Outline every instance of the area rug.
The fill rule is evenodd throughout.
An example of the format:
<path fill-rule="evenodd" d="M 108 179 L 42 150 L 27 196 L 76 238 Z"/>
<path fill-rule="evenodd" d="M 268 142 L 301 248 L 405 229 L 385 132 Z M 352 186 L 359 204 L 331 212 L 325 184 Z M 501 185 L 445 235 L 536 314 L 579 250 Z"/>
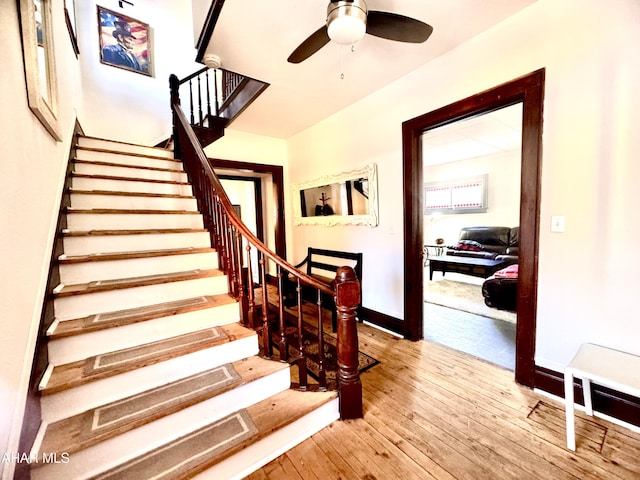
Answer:
<path fill-rule="evenodd" d="M 516 323 L 517 317 L 515 313 L 494 308 L 488 307 L 484 302 L 481 290 L 481 285 L 441 278 L 433 281 L 425 280 L 424 295 L 424 301 L 430 303 L 439 305 L 494 319 Z"/>
<path fill-rule="evenodd" d="M 308 373 L 317 380 L 319 379 L 319 365 L 320 355 L 318 339 L 318 328 L 308 323 L 303 323 L 303 349 L 305 354 Z M 323 332 L 324 365 L 328 389 L 337 389 L 336 377 L 338 368 L 337 363 L 337 339 L 335 335 Z M 285 311 L 286 320 L 285 335 L 289 352 L 289 359 L 297 357 L 300 352 L 298 337 L 297 318 Z M 360 351 L 358 351 L 358 368 L 361 373 L 380 362 L 376 359 Z M 276 351 L 280 341 L 280 334 L 275 313 L 270 312 L 273 344 Z"/>

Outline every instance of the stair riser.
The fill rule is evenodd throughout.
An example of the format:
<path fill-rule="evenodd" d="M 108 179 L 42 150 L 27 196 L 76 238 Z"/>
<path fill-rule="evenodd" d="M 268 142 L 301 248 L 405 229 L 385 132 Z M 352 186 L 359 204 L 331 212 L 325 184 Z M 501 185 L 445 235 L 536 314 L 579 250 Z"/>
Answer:
<path fill-rule="evenodd" d="M 146 214 L 142 213 L 112 214 L 74 213 L 67 213 L 67 220 L 68 230 L 113 230 L 154 229 L 203 229 L 203 224 L 202 216 L 196 213 L 176 214 Z"/>
<path fill-rule="evenodd" d="M 102 165 L 78 163 L 74 164 L 74 173 L 90 175 L 105 175 L 140 179 L 157 180 L 175 182 L 186 182 L 187 178 L 186 173 L 151 170 L 147 169 Z"/>
<path fill-rule="evenodd" d="M 142 209 L 165 210 L 174 210 L 197 211 L 197 203 L 195 198 L 173 198 L 119 195 L 91 194 L 75 194 L 71 193 L 71 207 L 82 209 L 108 208 L 117 209 Z"/>
<path fill-rule="evenodd" d="M 202 295 L 213 295 L 225 293 L 228 288 L 226 276 L 221 276 L 201 278 L 196 279 L 162 284 L 92 293 L 55 298 L 54 303 L 55 317 L 61 320 L 77 318 L 94 314 L 139 307 L 190 298 Z"/>
<path fill-rule="evenodd" d="M 173 158 L 173 151 L 152 147 L 137 145 L 132 145 L 108 140 L 102 139 L 82 137 L 78 137 L 78 146 L 99 149 L 136 153 L 146 155 L 159 156 L 169 158 Z"/>
<path fill-rule="evenodd" d="M 207 252 L 178 255 L 172 255 L 161 257 L 135 258 L 130 259 L 106 261 L 89 261 L 80 263 L 60 265 L 60 282 L 69 285 L 104 280 L 171 273 L 190 270 L 203 269 L 218 269 L 217 254 L 214 252 Z"/>
<path fill-rule="evenodd" d="M 211 327 L 225 325 L 239 321 L 239 308 L 236 302 L 229 304 L 156 319 L 79 335 L 51 340 L 48 343 L 49 362 L 55 365 L 69 363 L 93 356 L 132 347 L 146 343 L 167 339 L 171 337 L 201 330 Z"/>
<path fill-rule="evenodd" d="M 96 381 L 57 393 L 41 396 L 42 416 L 43 420 L 50 423 L 85 411 L 112 402 L 167 384 L 227 363 L 238 361 L 258 353 L 258 343 L 256 334 L 237 340 L 195 352 L 114 376 Z"/>
<path fill-rule="evenodd" d="M 69 255 L 83 255 L 97 252 L 106 253 L 147 250 L 151 247 L 158 249 L 211 247 L 209 232 L 189 232 L 182 233 L 135 234 L 129 235 L 104 235 L 69 237 L 64 237 L 63 242 L 64 252 Z"/>
<path fill-rule="evenodd" d="M 146 167 L 159 168 L 175 170 L 181 169 L 181 163 L 170 159 L 162 159 L 116 153 L 78 149 L 76 153 L 76 158 L 80 160 L 103 162 L 116 163 L 124 165 Z"/>
<path fill-rule="evenodd" d="M 327 426 L 339 419 L 339 412 L 338 399 L 335 399 L 287 426 L 252 444 L 246 448 L 222 461 L 209 469 L 192 477 L 192 480 L 240 480 L 278 457 Z"/>
<path fill-rule="evenodd" d="M 72 461 L 66 464 L 49 465 L 36 469 L 32 475 L 33 480 L 61 478 L 85 479 L 118 465 L 124 460 L 128 460 L 160 446 L 228 415 L 239 409 L 247 407 L 256 402 L 287 389 L 289 385 L 289 371 L 285 369 L 235 389 L 166 417 L 71 455 Z M 220 480 L 227 477 L 216 477 Z"/>
<path fill-rule="evenodd" d="M 91 178 L 87 178 L 72 176 L 72 188 L 82 190 L 103 190 L 119 192 L 151 193 L 158 194 L 164 194 L 183 195 L 192 196 L 192 187 L 186 184 L 156 183 L 131 180 L 118 180 Z"/>

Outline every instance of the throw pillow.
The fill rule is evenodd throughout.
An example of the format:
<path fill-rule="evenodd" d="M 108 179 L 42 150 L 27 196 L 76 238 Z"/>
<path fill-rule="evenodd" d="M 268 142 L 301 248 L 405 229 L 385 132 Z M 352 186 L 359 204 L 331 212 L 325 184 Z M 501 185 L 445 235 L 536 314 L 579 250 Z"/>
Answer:
<path fill-rule="evenodd" d="M 514 264 L 507 267 L 498 271 L 494 274 L 496 278 L 508 278 L 517 279 L 518 277 L 518 264 Z"/>
<path fill-rule="evenodd" d="M 475 241 L 471 240 L 460 240 L 456 246 L 452 248 L 456 250 L 475 251 L 483 251 L 484 247 L 479 243 Z"/>

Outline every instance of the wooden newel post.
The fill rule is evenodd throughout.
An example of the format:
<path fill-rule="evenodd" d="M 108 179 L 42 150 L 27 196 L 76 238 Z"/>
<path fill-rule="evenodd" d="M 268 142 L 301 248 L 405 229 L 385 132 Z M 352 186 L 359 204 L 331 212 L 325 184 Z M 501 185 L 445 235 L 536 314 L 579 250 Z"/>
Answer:
<path fill-rule="evenodd" d="M 180 105 L 179 93 L 179 89 L 180 85 L 178 77 L 174 74 L 171 74 L 169 78 L 171 107 L 173 128 L 172 130 L 174 145 L 174 158 L 181 158 L 181 154 L 180 150 L 179 139 L 176 124 L 177 126 L 177 122 L 173 116 L 175 115 L 173 108 L 174 103 Z"/>
<path fill-rule="evenodd" d="M 342 420 L 363 417 L 362 402 L 362 386 L 359 375 L 358 362 L 358 338 L 356 322 L 356 314 L 361 295 L 360 284 L 352 267 L 341 267 L 336 271 L 335 286 L 335 301 L 337 312 L 337 346 L 338 368 L 337 376 L 339 396 L 340 414 Z"/>

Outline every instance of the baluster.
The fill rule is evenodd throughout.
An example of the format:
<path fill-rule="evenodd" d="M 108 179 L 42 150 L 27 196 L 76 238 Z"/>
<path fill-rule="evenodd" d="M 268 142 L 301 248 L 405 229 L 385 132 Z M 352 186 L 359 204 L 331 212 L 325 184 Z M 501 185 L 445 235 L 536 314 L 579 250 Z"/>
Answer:
<path fill-rule="evenodd" d="M 226 230 L 225 230 L 227 246 L 228 267 L 228 277 L 230 281 L 230 288 L 229 293 L 235 298 L 237 298 L 236 285 L 235 271 L 234 254 L 234 244 L 232 231 L 233 229 L 228 212 L 227 211 L 226 218 Z"/>
<path fill-rule="evenodd" d="M 272 354 L 270 334 L 270 329 L 268 317 L 268 303 L 266 277 L 266 265 L 264 255 L 261 255 L 259 262 L 261 271 L 262 295 L 262 307 L 263 323 L 261 335 L 263 350 L 263 358 L 271 358 Z"/>
<path fill-rule="evenodd" d="M 277 268 L 278 288 L 279 312 L 279 318 L 280 340 L 279 344 L 280 358 L 280 362 L 286 362 L 288 359 L 288 348 L 285 329 L 284 304 L 282 293 L 283 291 L 283 274 L 282 269 L 278 264 Z"/>
<path fill-rule="evenodd" d="M 360 379 L 358 365 L 358 338 L 356 321 L 357 309 L 360 302 L 360 285 L 354 270 L 350 267 L 341 267 L 336 271 L 335 284 L 335 301 L 338 319 L 337 340 L 338 371 L 337 376 L 339 394 L 340 414 L 342 419 L 362 418 L 362 385 Z"/>
<path fill-rule="evenodd" d="M 322 312 L 321 290 L 317 290 L 317 306 L 318 346 L 318 370 L 319 391 L 326 391 L 327 389 L 324 355 L 325 355 L 324 348 L 324 338 Z"/>
<path fill-rule="evenodd" d="M 193 90 L 192 92 L 192 80 L 189 80 L 189 84 L 190 104 L 190 122 L 193 126 L 195 120 L 194 113 Z"/>
<path fill-rule="evenodd" d="M 238 256 L 238 238 L 236 234 L 237 231 L 236 226 L 229 222 L 229 243 L 231 246 L 231 265 L 232 289 L 232 293 L 235 298 L 240 298 L 240 287 L 243 282 L 239 279 L 242 275 L 241 268 L 241 260 Z"/>
<path fill-rule="evenodd" d="M 244 279 L 242 248 L 242 238 L 239 231 L 236 228 L 236 246 L 237 248 L 236 257 L 239 263 L 239 292 L 240 314 L 240 321 L 243 326 L 249 326 L 248 307 L 248 301 L 247 297 L 250 283 L 248 278 Z"/>
<path fill-rule="evenodd" d="M 198 100 L 199 120 L 199 125 L 202 126 L 203 122 L 203 111 L 202 107 L 201 88 L 201 79 L 200 75 L 197 76 L 198 96 Z"/>
<path fill-rule="evenodd" d="M 215 116 L 218 117 L 219 115 L 219 109 L 220 101 L 218 97 L 218 88 L 217 79 L 218 75 L 217 74 L 217 70 L 214 70 L 214 108 Z"/>
<path fill-rule="evenodd" d="M 302 299 L 302 289 L 300 279 L 296 278 L 297 282 L 296 291 L 298 303 L 297 302 L 298 318 L 298 341 L 300 353 L 300 357 L 298 361 L 299 383 L 299 390 L 306 390 L 308 381 L 307 374 L 307 369 L 306 358 L 302 350 L 302 346 L 304 345 L 303 324 Z"/>
<path fill-rule="evenodd" d="M 247 273 L 248 295 L 249 328 L 254 329 L 258 328 L 255 322 L 255 294 L 254 290 L 253 277 L 251 255 L 251 246 L 248 242 L 246 247 L 247 255 Z"/>
<path fill-rule="evenodd" d="M 209 78 L 209 70 L 208 70 L 206 71 L 205 72 L 206 88 L 207 108 L 207 117 L 210 123 L 211 111 L 210 91 Z M 215 72 L 214 70 L 214 74 L 215 76 Z"/>
<path fill-rule="evenodd" d="M 218 197 L 216 194 L 214 205 L 214 212 L 215 222 L 214 227 L 215 247 L 217 251 L 218 257 L 218 263 L 219 267 L 223 270 L 224 269 L 223 262 L 222 249 L 223 251 L 221 236 L 220 237 L 221 219 L 220 202 Z"/>

